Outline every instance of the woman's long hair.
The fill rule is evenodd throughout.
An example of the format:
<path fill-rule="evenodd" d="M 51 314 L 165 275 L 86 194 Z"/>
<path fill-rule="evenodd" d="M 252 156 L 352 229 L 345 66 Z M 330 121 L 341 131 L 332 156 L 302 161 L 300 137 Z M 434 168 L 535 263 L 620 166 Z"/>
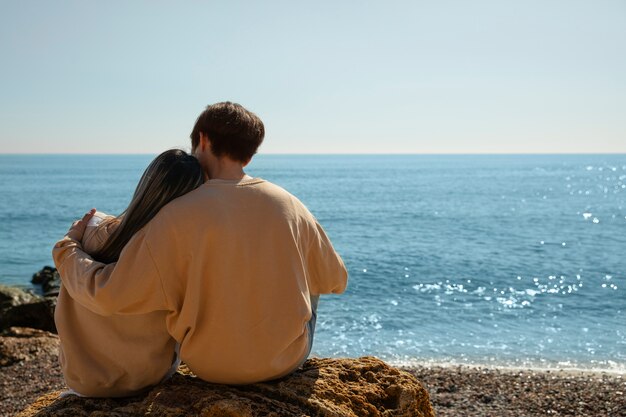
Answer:
<path fill-rule="evenodd" d="M 174 199 L 187 193 L 200 186 L 204 179 L 202 168 L 196 158 L 179 149 L 174 149 L 163 152 L 152 161 L 141 177 L 129 206 L 122 214 L 115 218 L 105 220 L 105 222 L 120 222 L 119 226 L 109 237 L 103 246 L 92 256 L 98 261 L 105 263 L 117 262 L 122 250 L 135 233 L 148 223 L 158 212 L 161 208 Z"/>

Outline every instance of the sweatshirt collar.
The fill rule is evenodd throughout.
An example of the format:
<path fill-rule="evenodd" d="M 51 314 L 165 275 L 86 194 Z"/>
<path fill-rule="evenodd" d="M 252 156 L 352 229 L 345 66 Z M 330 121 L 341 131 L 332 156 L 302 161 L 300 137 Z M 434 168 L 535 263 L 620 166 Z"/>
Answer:
<path fill-rule="evenodd" d="M 238 185 L 240 186 L 256 184 L 265 181 L 260 178 L 254 178 L 246 174 L 242 179 L 238 180 L 215 179 L 211 179 L 205 182 L 205 184 L 214 185 Z"/>

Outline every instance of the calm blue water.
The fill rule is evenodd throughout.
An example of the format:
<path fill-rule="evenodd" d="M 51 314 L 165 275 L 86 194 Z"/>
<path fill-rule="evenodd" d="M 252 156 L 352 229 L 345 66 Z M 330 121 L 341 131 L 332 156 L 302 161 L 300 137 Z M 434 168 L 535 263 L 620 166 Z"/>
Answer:
<path fill-rule="evenodd" d="M 282 185 L 302 200 L 320 220 L 349 267 L 350 281 L 346 295 L 322 298 L 314 351 L 319 356 L 345 356 L 376 355 L 398 364 L 425 361 L 514 366 L 591 368 L 626 371 L 626 155 L 532 156 L 283 156 L 257 155 L 247 172 Z M 28 286 L 31 274 L 51 261 L 50 248 L 64 233 L 71 222 L 91 207 L 117 214 L 127 205 L 139 177 L 153 156 L 0 156 L 0 283 Z"/>

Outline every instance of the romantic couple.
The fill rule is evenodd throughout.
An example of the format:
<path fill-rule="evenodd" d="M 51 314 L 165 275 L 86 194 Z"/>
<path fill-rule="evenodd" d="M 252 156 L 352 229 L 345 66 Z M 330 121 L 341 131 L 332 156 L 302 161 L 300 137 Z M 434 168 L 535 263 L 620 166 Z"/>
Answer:
<path fill-rule="evenodd" d="M 131 396 L 171 376 L 182 359 L 198 377 L 213 383 L 244 384 L 281 378 L 298 368 L 311 352 L 319 294 L 342 293 L 347 285 L 347 270 L 319 223 L 299 200 L 271 182 L 249 176 L 243 171 L 264 139 L 264 127 L 260 118 L 237 103 L 224 102 L 208 106 L 199 116 L 191 134 L 192 156 L 180 150 L 168 150 L 157 157 L 144 172 L 128 208 L 117 218 L 92 210 L 70 228 L 66 236 L 54 245 L 53 258 L 62 280 L 55 318 L 61 344 L 60 360 L 66 384 L 78 395 L 100 397 Z"/>

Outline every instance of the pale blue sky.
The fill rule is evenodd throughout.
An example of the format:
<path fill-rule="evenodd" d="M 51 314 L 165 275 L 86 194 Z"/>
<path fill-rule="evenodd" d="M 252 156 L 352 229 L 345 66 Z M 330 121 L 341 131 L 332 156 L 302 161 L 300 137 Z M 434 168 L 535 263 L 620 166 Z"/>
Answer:
<path fill-rule="evenodd" d="M 188 135 L 195 120 L 206 104 L 226 100 L 237 101 L 257 113 L 265 121 L 267 134 L 261 153 L 515 153 L 626 152 L 626 0 L 461 1 L 245 1 L 60 1 L 0 0 L 0 153 L 156 153 L 171 147 L 188 148 Z"/>

